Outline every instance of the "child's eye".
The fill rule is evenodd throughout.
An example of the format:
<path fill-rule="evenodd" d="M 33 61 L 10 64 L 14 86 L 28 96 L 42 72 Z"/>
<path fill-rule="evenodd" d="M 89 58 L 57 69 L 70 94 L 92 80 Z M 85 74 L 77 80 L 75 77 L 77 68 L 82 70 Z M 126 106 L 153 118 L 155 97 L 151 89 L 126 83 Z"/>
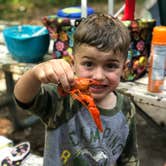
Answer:
<path fill-rule="evenodd" d="M 83 65 L 86 67 L 92 67 L 93 65 L 93 63 L 89 61 L 90 62 L 83 62 Z"/>
<path fill-rule="evenodd" d="M 106 68 L 110 70 L 116 69 L 119 68 L 119 65 L 114 63 L 110 63 L 106 65 Z"/>

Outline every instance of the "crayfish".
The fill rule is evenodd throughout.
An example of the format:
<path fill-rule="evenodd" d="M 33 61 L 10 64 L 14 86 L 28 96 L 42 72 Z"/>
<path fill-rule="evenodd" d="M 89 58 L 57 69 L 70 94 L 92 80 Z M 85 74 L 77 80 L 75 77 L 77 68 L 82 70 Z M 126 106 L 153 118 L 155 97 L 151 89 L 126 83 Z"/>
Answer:
<path fill-rule="evenodd" d="M 76 78 L 75 81 L 74 86 L 68 91 L 64 91 L 61 85 L 62 84 L 58 85 L 58 91 L 61 96 L 65 96 L 65 95 L 69 94 L 73 97 L 71 98 L 78 100 L 90 113 L 98 129 L 102 132 L 103 130 L 102 123 L 100 117 L 100 112 L 96 106 L 94 100 L 89 91 L 89 87 L 92 85 L 98 85 L 101 83 L 95 80 L 86 78 Z"/>

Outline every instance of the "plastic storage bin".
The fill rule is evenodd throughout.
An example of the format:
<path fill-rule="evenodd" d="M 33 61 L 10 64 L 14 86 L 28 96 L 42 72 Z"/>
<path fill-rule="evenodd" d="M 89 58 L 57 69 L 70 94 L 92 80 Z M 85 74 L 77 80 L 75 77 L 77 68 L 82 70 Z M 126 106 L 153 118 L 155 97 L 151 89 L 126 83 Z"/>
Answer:
<path fill-rule="evenodd" d="M 60 9 L 57 13 L 57 15 L 46 16 L 42 18 L 42 21 L 45 26 L 46 26 L 49 32 L 51 39 L 54 40 L 53 52 L 52 54 L 53 58 L 64 58 L 68 60 L 69 60 L 70 55 L 72 55 L 73 41 L 73 35 L 75 31 L 77 22 L 79 22 L 79 21 L 81 17 L 81 7 L 68 7 L 70 8 Z M 95 12 L 94 11 L 92 8 L 91 8 L 87 8 L 87 14 L 89 15 Z"/>
<path fill-rule="evenodd" d="M 155 26 L 156 22 L 155 20 L 149 20 L 137 19 L 139 20 L 127 21 L 123 21 L 123 22 L 128 28 L 130 33 L 131 39 L 130 46 L 129 46 L 127 62 L 126 64 L 122 78 L 123 81 L 132 81 L 139 78 L 144 75 L 147 71 L 148 60 L 150 55 L 150 51 L 152 35 L 153 27 Z"/>

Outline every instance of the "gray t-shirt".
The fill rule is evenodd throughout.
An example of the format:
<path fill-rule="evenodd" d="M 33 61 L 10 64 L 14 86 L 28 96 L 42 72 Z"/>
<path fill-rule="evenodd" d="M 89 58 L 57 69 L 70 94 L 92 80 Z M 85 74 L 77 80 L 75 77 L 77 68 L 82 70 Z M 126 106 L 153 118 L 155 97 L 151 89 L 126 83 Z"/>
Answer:
<path fill-rule="evenodd" d="M 42 87 L 40 93 L 35 99 L 34 103 L 28 110 L 39 116 L 46 126 L 45 148 L 44 151 L 44 166 L 112 166 L 118 163 L 117 161 L 119 160 L 119 165 L 125 166 L 124 162 L 130 163 L 130 158 L 132 158 L 131 166 L 137 166 L 137 155 L 135 135 L 135 130 L 133 120 L 133 114 L 132 113 L 134 108 L 130 101 L 123 96 L 116 92 L 117 98 L 117 104 L 114 109 L 106 110 L 99 108 L 103 127 L 103 132 L 99 131 L 90 114 L 88 110 L 79 103 L 80 102 L 70 100 L 69 96 L 66 98 L 61 97 L 56 93 L 56 89 L 52 87 Z M 133 161 L 133 156 L 135 160 Z"/>
<path fill-rule="evenodd" d="M 120 155 L 126 143 L 127 137 L 129 132 L 129 128 L 126 120 L 124 114 L 120 111 L 111 117 L 107 116 L 101 115 L 102 122 L 104 129 L 103 133 L 99 132 L 89 113 L 86 109 L 83 108 L 73 116 L 69 121 L 65 123 L 55 130 L 48 130 L 46 136 L 46 140 L 45 159 L 44 165 L 47 166 L 55 166 L 55 165 L 59 166 L 63 165 L 86 166 L 110 166 L 116 163 L 116 161 Z"/>

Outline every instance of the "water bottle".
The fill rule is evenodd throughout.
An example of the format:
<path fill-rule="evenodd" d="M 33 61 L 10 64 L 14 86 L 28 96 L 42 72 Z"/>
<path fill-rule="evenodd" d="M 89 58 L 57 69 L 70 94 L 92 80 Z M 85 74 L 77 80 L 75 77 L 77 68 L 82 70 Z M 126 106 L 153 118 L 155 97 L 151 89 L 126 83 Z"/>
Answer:
<path fill-rule="evenodd" d="M 150 56 L 149 66 L 148 77 L 148 91 L 155 93 L 159 93 L 163 91 L 164 83 L 164 79 L 166 63 L 166 26 L 156 26 L 153 30 L 153 32 Z"/>

